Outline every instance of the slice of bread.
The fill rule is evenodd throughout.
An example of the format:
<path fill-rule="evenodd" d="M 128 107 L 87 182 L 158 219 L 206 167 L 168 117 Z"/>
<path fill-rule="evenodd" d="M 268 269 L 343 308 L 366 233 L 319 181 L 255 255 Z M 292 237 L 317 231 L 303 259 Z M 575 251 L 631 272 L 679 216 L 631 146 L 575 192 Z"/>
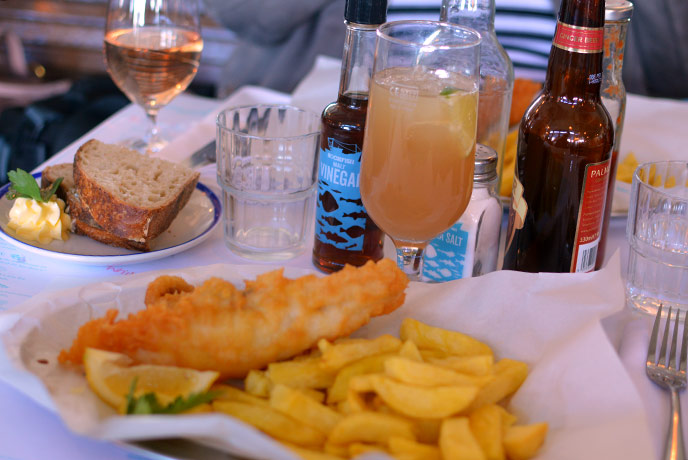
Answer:
<path fill-rule="evenodd" d="M 160 159 L 150 157 L 117 145 L 105 144 L 96 140 L 90 140 L 78 149 L 74 161 L 74 182 L 82 206 L 99 226 L 112 234 L 124 239 L 145 242 L 157 236 L 166 230 L 190 197 L 199 178 L 199 173 L 181 165 Z"/>
<path fill-rule="evenodd" d="M 108 245 L 120 247 L 138 251 L 147 252 L 151 250 L 149 241 L 140 242 L 119 237 L 107 231 L 98 225 L 83 207 L 80 200 L 74 185 L 73 172 L 73 163 L 64 163 L 46 167 L 42 172 L 41 177 L 41 188 L 48 187 L 60 177 L 64 178 L 56 193 L 59 197 L 63 199 L 67 205 L 67 210 L 72 221 L 73 229 L 74 233 L 86 236 Z"/>
<path fill-rule="evenodd" d="M 69 207 L 69 213 L 73 223 L 73 229 L 76 234 L 83 235 L 95 240 L 111 246 L 115 246 L 138 251 L 147 252 L 151 250 L 149 241 L 138 241 L 122 238 L 105 230 L 97 224 L 86 210 L 81 205 L 80 199 L 75 191 L 71 191 L 67 196 L 67 203 Z"/>
<path fill-rule="evenodd" d="M 70 191 L 74 189 L 73 168 L 73 163 L 62 163 L 46 167 L 41 174 L 41 188 L 49 188 L 58 178 L 62 177 L 63 179 L 55 194 L 67 203 L 67 196 Z"/>

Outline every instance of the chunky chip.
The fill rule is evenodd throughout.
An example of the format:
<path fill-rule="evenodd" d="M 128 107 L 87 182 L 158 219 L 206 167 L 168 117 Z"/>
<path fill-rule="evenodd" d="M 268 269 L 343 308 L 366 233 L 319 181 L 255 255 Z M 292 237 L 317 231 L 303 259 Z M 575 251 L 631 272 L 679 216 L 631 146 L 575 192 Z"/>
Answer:
<path fill-rule="evenodd" d="M 373 444 L 386 445 L 391 437 L 400 437 L 412 440 L 416 440 L 413 430 L 413 425 L 410 421 L 399 416 L 372 412 L 361 412 L 344 417 L 333 429 L 328 438 L 328 442 L 335 444 L 368 443 Z"/>
<path fill-rule="evenodd" d="M 480 389 L 476 386 L 454 385 L 440 386 L 432 388 L 415 386 L 397 382 L 387 376 L 375 376 L 371 379 L 374 390 L 386 404 L 399 413 L 412 417 L 423 418 L 443 418 L 461 412 L 474 400 Z"/>
<path fill-rule="evenodd" d="M 459 356 L 492 354 L 490 347 L 482 342 L 467 335 L 457 332 L 430 326 L 407 317 L 403 322 L 400 331 L 400 336 L 402 340 L 412 340 L 420 348 L 426 348 L 439 350 L 449 354 Z"/>
<path fill-rule="evenodd" d="M 390 335 L 384 335 L 372 340 L 362 339 L 353 339 L 339 343 L 331 344 L 325 340 L 322 340 L 317 344 L 322 353 L 320 364 L 324 369 L 331 371 L 336 371 L 349 364 L 365 357 L 382 353 L 395 352 L 401 348 L 402 342 L 397 338 Z"/>
<path fill-rule="evenodd" d="M 394 379 L 401 382 L 419 386 L 427 386 L 462 385 L 482 387 L 494 380 L 494 376 L 490 375 L 477 376 L 459 373 L 449 369 L 431 364 L 414 361 L 399 357 L 391 357 L 385 361 L 384 366 L 385 374 Z"/>
<path fill-rule="evenodd" d="M 230 401 L 217 401 L 212 404 L 215 410 L 239 419 L 255 427 L 269 435 L 277 439 L 289 442 L 299 446 L 308 447 L 318 447 L 324 444 L 326 437 L 323 433 L 304 424 L 269 407 Z"/>
<path fill-rule="evenodd" d="M 266 370 L 249 372 L 244 382 L 244 390 L 225 384 L 217 384 L 212 387 L 218 394 L 211 407 L 248 423 L 285 444 L 286 448 L 304 460 L 330 460 L 353 457 L 366 453 L 381 452 L 401 460 L 527 460 L 535 455 L 546 438 L 547 423 L 517 424 L 517 417 L 506 410 L 503 401 L 519 389 L 528 374 L 527 363 L 505 358 L 495 362 L 491 349 L 484 343 L 461 333 L 433 327 L 408 318 L 401 326 L 400 339 L 387 335 L 372 339 L 341 339 L 334 342 L 319 341 L 318 348 L 287 361 L 269 364 Z M 210 410 L 205 405 L 200 411 Z"/>
<path fill-rule="evenodd" d="M 279 411 L 317 430 L 321 431 L 325 434 L 329 434 L 342 417 L 334 410 L 318 402 L 303 392 L 296 389 L 293 389 L 281 384 L 276 384 L 272 390 L 270 397 L 270 406 Z"/>

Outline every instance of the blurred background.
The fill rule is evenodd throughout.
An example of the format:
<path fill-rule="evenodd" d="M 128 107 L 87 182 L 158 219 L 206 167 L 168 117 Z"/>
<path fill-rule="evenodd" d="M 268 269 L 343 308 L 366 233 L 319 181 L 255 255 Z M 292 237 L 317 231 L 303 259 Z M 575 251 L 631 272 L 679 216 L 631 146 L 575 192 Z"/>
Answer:
<path fill-rule="evenodd" d="M 30 170 L 129 103 L 107 74 L 103 53 L 103 42 L 107 4 L 107 0 L 0 0 L 0 183 L 7 182 L 6 171 L 18 168 Z M 216 86 L 228 55 L 236 41 L 234 34 L 205 15 L 202 24 L 202 31 L 205 44 L 200 67 L 189 90 L 197 94 L 212 97 L 216 95 Z"/>
<path fill-rule="evenodd" d="M 0 184 L 7 182 L 6 171 L 20 167 L 29 171 L 129 103 L 108 76 L 103 56 L 103 43 L 107 0 L 0 0 Z M 210 97 L 225 97 L 240 86 L 251 83 L 289 93 L 310 69 L 318 53 L 341 58 L 344 34 L 343 16 L 344 0 L 202 0 L 202 33 L 204 44 L 200 66 L 188 91 Z M 624 75 L 627 91 L 654 96 L 688 98 L 688 45 L 688 29 L 681 20 L 688 12 L 688 0 L 637 0 L 627 42 Z M 556 22 L 554 15 L 560 0 L 496 0 L 495 28 L 497 36 L 513 61 L 516 77 L 538 83 L 543 81 Z M 439 19 L 441 0 L 389 0 L 388 20 L 409 19 Z M 647 31 L 652 31 L 653 40 L 640 40 Z"/>

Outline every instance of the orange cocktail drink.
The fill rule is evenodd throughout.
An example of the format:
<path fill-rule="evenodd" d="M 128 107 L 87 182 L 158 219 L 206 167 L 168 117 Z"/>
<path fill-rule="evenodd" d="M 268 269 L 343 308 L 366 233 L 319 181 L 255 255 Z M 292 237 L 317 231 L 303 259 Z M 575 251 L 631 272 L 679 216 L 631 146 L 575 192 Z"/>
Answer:
<path fill-rule="evenodd" d="M 467 207 L 472 192 L 478 97 L 475 85 L 460 75 L 442 70 L 433 72 L 415 67 L 393 67 L 382 70 L 373 76 L 363 150 L 360 186 L 366 210 L 378 226 L 397 242 L 414 243 L 425 243 L 454 224 Z"/>

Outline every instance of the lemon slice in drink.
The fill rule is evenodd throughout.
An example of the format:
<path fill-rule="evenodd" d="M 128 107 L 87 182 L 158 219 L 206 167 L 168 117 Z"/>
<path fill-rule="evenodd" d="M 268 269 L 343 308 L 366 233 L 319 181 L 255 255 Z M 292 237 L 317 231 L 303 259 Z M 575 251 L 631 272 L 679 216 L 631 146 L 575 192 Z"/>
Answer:
<path fill-rule="evenodd" d="M 133 396 L 138 397 L 147 393 L 155 393 L 159 402 L 164 405 L 169 404 L 178 396 L 187 397 L 192 393 L 206 392 L 220 374 L 216 371 L 200 371 L 192 369 L 171 366 L 151 365 L 133 365 L 133 361 L 125 355 L 91 348 L 87 348 L 83 359 L 87 380 L 92 390 L 106 403 L 119 410 L 125 406 L 127 396 L 133 379 L 138 379 Z"/>

